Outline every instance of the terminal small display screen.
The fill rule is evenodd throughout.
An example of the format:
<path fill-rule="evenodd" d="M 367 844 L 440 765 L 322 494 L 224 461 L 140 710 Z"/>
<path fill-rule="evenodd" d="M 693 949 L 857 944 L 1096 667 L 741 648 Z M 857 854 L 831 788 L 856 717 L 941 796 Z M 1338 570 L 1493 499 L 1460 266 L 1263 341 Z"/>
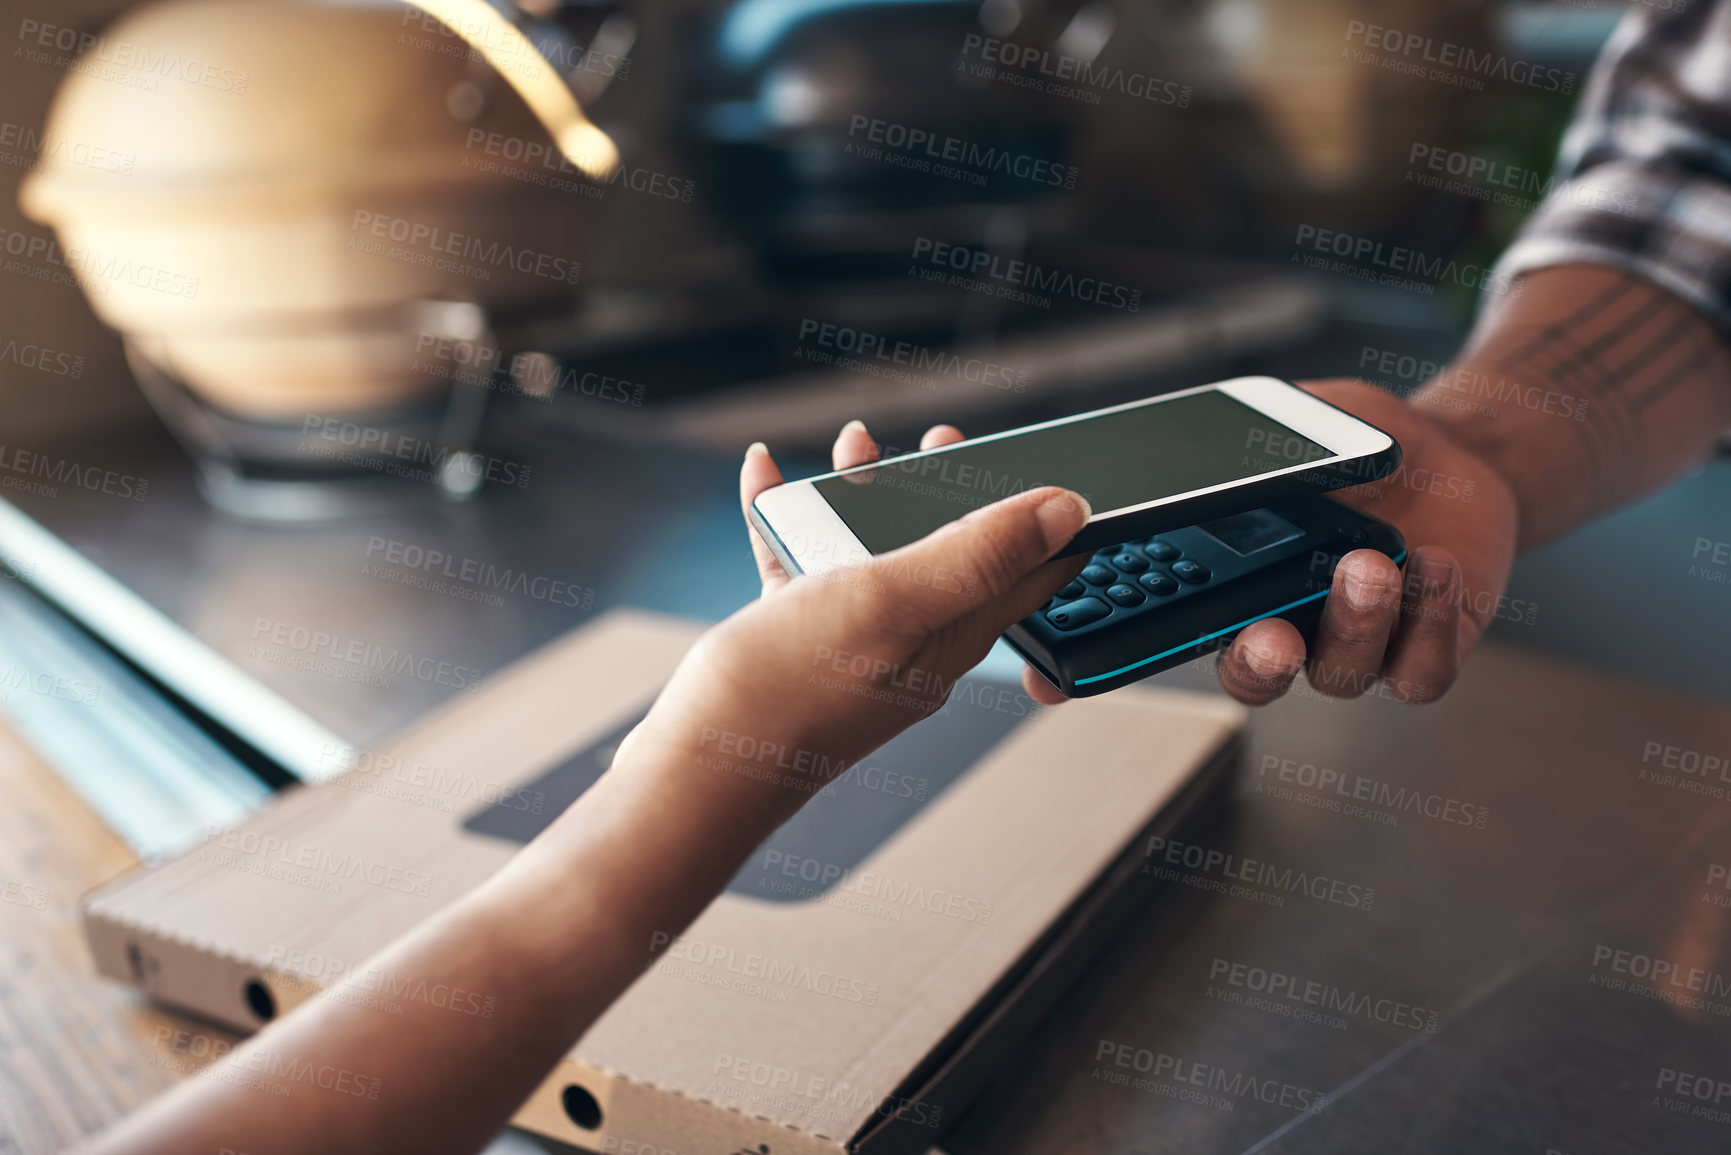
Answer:
<path fill-rule="evenodd" d="M 1254 510 L 1199 524 L 1197 528 L 1239 556 L 1248 556 L 1296 539 L 1302 535 L 1303 531 L 1277 515 L 1266 510 Z"/>

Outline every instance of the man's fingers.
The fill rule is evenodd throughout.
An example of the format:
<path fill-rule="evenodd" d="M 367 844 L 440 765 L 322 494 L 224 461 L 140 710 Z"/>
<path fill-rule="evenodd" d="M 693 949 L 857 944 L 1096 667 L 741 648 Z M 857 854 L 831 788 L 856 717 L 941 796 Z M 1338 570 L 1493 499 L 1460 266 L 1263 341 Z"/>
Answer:
<path fill-rule="evenodd" d="M 871 560 L 865 570 L 888 585 L 911 629 L 928 634 L 1019 591 L 1024 579 L 1059 551 L 1082 527 L 1092 512 L 1082 496 L 1054 487 L 1041 487 L 1003 500 L 973 512 L 914 543 Z M 1024 615 L 1007 616 L 998 632 Z"/>
<path fill-rule="evenodd" d="M 855 419 L 846 423 L 840 431 L 832 449 L 832 467 L 838 471 L 877 461 L 880 455 L 879 449 L 862 421 Z"/>
<path fill-rule="evenodd" d="M 1364 549 L 1347 554 L 1336 568 L 1306 668 L 1311 685 L 1324 695 L 1347 698 L 1358 697 L 1378 681 L 1386 648 L 1399 612 L 1402 574 L 1392 561 L 1379 551 Z"/>
<path fill-rule="evenodd" d="M 925 432 L 921 439 L 920 446 L 922 450 L 933 449 L 965 439 L 961 431 L 952 425 L 942 424 L 932 427 Z"/>
<path fill-rule="evenodd" d="M 1424 703 L 1436 700 L 1451 686 L 1458 672 L 1460 661 L 1461 573 L 1459 564 L 1448 550 L 1433 545 L 1415 549 L 1408 563 L 1402 598 L 1400 621 L 1385 668 L 1394 697 L 1404 702 Z"/>
<path fill-rule="evenodd" d="M 1266 619 L 1246 627 L 1222 655 L 1218 664 L 1219 681 L 1228 694 L 1247 705 L 1265 705 L 1284 694 L 1304 662 L 1306 650 L 1304 640 L 1295 626 L 1282 619 Z"/>
<path fill-rule="evenodd" d="M 783 482 L 782 476 L 764 444 L 758 441 L 748 448 L 741 468 L 740 489 L 742 511 L 748 511 L 755 498 L 765 490 Z M 747 520 L 747 533 L 765 593 L 783 584 L 788 580 L 786 572 Z"/>

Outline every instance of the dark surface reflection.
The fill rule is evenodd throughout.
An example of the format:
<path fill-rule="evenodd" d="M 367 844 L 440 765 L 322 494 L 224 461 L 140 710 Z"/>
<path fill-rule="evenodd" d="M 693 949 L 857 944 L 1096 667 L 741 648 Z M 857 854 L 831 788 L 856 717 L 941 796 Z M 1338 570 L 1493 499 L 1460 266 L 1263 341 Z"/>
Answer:
<path fill-rule="evenodd" d="M 1731 1080 L 1724 1044 L 1731 991 L 1721 899 L 1731 828 L 1731 773 L 1666 749 L 1723 758 L 1731 749 L 1731 718 L 1723 710 L 1658 694 L 1499 645 L 1481 652 L 1443 703 L 1419 711 L 1374 698 L 1347 704 L 1297 697 L 1258 713 L 1233 821 L 1197 844 L 1235 856 L 1236 867 L 1179 871 L 1046 1023 L 1019 1063 L 967 1116 L 948 1146 L 959 1155 L 996 1152 L 1689 1152 L 1726 1149 L 1731 1123 L 1714 1100 L 1659 1086 L 1667 1071 Z M 1369 909 L 1261 883 L 1223 895 L 1202 887 L 1242 881 L 1249 862 L 1376 891 Z M 1646 959 L 1673 962 L 1677 981 L 1653 981 Z M 1322 1111 L 1305 1112 L 1296 1091 L 1327 1096 Z M 1464 805 L 1485 809 L 1484 829 L 1460 821 Z"/>
<path fill-rule="evenodd" d="M 494 438 L 493 456 L 533 464 L 528 486 L 489 486 L 472 502 L 451 505 L 431 497 L 404 511 L 315 525 L 279 526 L 245 523 L 211 509 L 195 491 L 190 462 L 165 436 L 143 436 L 85 451 L 117 470 L 150 480 L 147 499 L 136 503 L 68 487 L 52 499 L 19 498 L 16 503 L 245 671 L 351 742 L 369 743 L 399 728 L 610 606 L 626 604 L 702 618 L 720 618 L 757 593 L 756 580 L 738 522 L 736 462 L 714 455 L 623 447 L 523 425 Z"/>

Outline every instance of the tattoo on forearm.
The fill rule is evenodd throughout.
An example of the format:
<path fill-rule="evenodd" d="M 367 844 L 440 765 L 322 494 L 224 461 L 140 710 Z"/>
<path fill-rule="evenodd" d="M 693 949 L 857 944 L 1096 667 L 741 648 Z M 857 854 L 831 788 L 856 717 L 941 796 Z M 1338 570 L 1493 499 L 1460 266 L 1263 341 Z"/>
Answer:
<path fill-rule="evenodd" d="M 1528 333 L 1493 356 L 1496 363 L 1513 378 L 1543 384 L 1591 401 L 1585 421 L 1571 424 L 1587 461 L 1589 486 L 1594 494 L 1609 494 L 1626 482 L 1626 474 L 1647 453 L 1654 407 L 1726 357 L 1719 335 L 1686 305 L 1661 289 L 1631 277 L 1619 277 L 1577 308 Z"/>

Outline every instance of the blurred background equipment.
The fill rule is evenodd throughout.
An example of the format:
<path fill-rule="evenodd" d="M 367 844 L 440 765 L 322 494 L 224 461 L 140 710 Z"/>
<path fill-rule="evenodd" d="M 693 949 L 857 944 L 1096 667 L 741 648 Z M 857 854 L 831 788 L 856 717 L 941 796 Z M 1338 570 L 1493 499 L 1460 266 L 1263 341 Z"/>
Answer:
<path fill-rule="evenodd" d="M 45 130 L 49 139 L 94 142 L 129 161 L 112 169 L 75 164 L 66 150 L 44 159 L 21 193 L 31 216 L 52 226 L 97 315 L 124 334 L 137 378 L 170 427 L 202 461 L 208 494 L 245 512 L 294 516 L 324 509 L 319 491 L 291 484 L 307 477 L 381 478 L 379 446 L 424 441 L 446 450 L 430 468 L 436 490 L 458 497 L 476 488 L 463 456 L 478 431 L 486 378 L 453 379 L 422 354 L 429 339 L 492 345 L 491 326 L 566 309 L 582 277 L 581 243 L 592 222 L 569 211 L 569 198 L 490 160 L 482 142 L 506 141 L 514 154 L 532 153 L 576 185 L 590 180 L 551 149 L 551 137 L 511 85 L 563 83 L 526 40 L 509 41 L 485 22 L 456 30 L 402 4 L 254 0 L 182 0 L 137 8 L 104 34 L 138 60 L 173 58 L 202 62 L 200 82 L 160 85 L 146 98 L 97 69 L 74 71 L 62 86 Z M 360 424 L 365 433 L 340 439 L 327 457 L 308 453 L 300 443 L 310 421 Z M 485 63 L 462 34 L 479 41 L 510 76 Z M 612 147 L 594 126 L 578 120 L 567 127 Z"/>
<path fill-rule="evenodd" d="M 1373 23 L 1475 50 L 1517 51 L 1579 75 L 1612 13 L 1539 5 L 1420 4 L 1413 0 L 683 0 L 624 8 L 622 0 L 430 0 L 427 9 L 386 0 L 171 0 L 48 30 L 74 53 L 24 61 L 18 76 L 39 86 L 64 71 L 64 85 L 41 139 L 91 142 L 126 161 L 105 169 L 44 149 L 22 199 L 34 219 L 50 223 L 96 314 L 125 335 L 132 376 L 201 465 L 203 491 L 227 511 L 282 520 L 342 515 L 484 487 L 486 446 L 499 422 L 526 418 L 575 435 L 733 449 L 752 435 L 820 448 L 839 415 L 865 417 L 897 441 L 940 415 L 995 427 L 1246 369 L 1246 358 L 1312 343 L 1343 315 L 1413 331 L 1422 352 L 1447 348 L 1474 303 L 1471 285 L 1397 294 L 1296 264 L 1298 229 L 1345 229 L 1375 241 L 1489 261 L 1522 209 L 1415 179 L 1414 149 L 1545 169 L 1570 96 L 1511 84 L 1465 105 L 1453 86 L 1354 56 L 1354 29 Z M 620 162 L 597 179 L 570 162 L 518 94 L 557 73 L 580 121 Z M 859 355 L 863 349 L 907 348 L 918 365 L 990 365 L 1009 389 Z M 208 61 L 194 84 L 139 62 Z"/>
<path fill-rule="evenodd" d="M 987 244 L 993 215 L 979 210 L 990 205 L 1018 206 L 1035 216 L 1061 210 L 1079 175 L 1069 164 L 1076 113 L 1072 104 L 992 82 L 968 68 L 970 55 L 1010 19 L 1011 0 L 984 4 L 970 0 L 738 0 L 705 29 L 693 67 L 687 129 L 714 204 L 743 227 L 772 271 L 789 279 L 889 275 L 904 282 L 909 236 L 937 232 L 950 241 Z M 1029 52 L 1050 50 L 1055 34 Z"/>

